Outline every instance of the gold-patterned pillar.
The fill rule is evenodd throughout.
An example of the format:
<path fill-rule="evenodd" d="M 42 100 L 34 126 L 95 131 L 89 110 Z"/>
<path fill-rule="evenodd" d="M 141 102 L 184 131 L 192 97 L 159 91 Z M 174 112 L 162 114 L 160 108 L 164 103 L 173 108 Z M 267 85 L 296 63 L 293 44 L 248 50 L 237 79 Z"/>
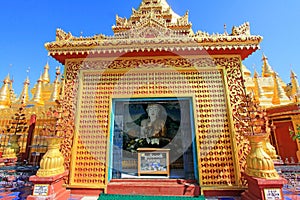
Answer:
<path fill-rule="evenodd" d="M 66 61 L 65 65 L 64 78 L 63 89 L 64 93 L 63 93 L 61 105 L 62 105 L 62 119 L 61 126 L 64 127 L 64 139 L 61 145 L 61 152 L 64 156 L 64 162 L 66 170 L 70 170 L 71 158 L 71 151 L 73 144 L 73 139 L 75 128 L 75 118 L 76 108 L 78 85 L 79 80 L 78 79 L 78 74 L 82 63 L 81 61 L 77 62 L 72 62 Z M 67 182 L 68 184 L 68 179 Z"/>
<path fill-rule="evenodd" d="M 231 122 L 232 148 L 234 148 L 234 154 L 235 162 L 237 167 L 236 174 L 237 172 L 238 185 L 245 186 L 246 182 L 240 174 L 245 170 L 246 162 L 247 155 L 249 151 L 249 142 L 244 135 L 243 130 L 246 127 L 241 127 L 239 120 L 241 114 L 243 114 L 239 110 L 243 101 L 243 97 L 246 93 L 244 83 L 243 74 L 241 69 L 242 67 L 241 58 L 238 56 L 228 57 L 218 59 L 217 64 L 224 67 L 226 70 L 226 76 L 224 76 L 226 87 L 228 87 L 228 92 L 229 106 L 228 108 L 230 115 Z"/>

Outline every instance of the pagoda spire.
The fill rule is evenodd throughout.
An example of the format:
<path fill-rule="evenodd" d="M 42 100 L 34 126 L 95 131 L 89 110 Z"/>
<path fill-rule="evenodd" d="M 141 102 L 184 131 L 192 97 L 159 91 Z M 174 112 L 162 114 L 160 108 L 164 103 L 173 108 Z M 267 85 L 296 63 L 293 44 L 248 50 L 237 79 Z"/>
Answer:
<path fill-rule="evenodd" d="M 291 95 L 295 102 L 299 102 L 300 100 L 300 91 L 299 84 L 297 79 L 297 75 L 292 71 L 291 70 L 291 75 L 290 79 L 291 77 L 292 90 Z"/>
<path fill-rule="evenodd" d="M 18 99 L 16 103 L 22 104 L 26 105 L 28 103 L 29 99 L 29 85 L 30 83 L 28 75 L 24 82 L 23 88 L 21 94 Z"/>
<path fill-rule="evenodd" d="M 12 103 L 14 103 L 16 101 L 17 97 L 17 96 L 14 91 L 13 87 L 13 83 L 14 81 L 12 77 L 10 80 L 9 86 L 10 84 L 10 90 L 9 88 L 10 92 L 10 98 Z"/>
<path fill-rule="evenodd" d="M 254 83 L 254 96 L 255 100 L 254 98 L 255 103 L 261 104 L 261 106 L 264 106 L 265 103 L 266 105 L 269 100 L 264 94 L 264 93 L 263 89 L 259 83 L 259 75 L 257 71 L 255 70 L 253 79 Z"/>
<path fill-rule="evenodd" d="M 10 88 L 11 81 L 9 75 L 9 73 L 3 81 L 3 85 L 0 90 L 0 109 L 5 108 L 9 108 L 11 105 L 11 99 L 10 95 L 11 97 Z"/>
<path fill-rule="evenodd" d="M 53 90 L 51 96 L 49 100 L 51 102 L 57 102 L 55 101 L 59 100 L 60 90 L 60 84 L 59 79 L 60 71 L 60 67 L 57 67 L 56 70 L 56 77 L 53 83 Z"/>
<path fill-rule="evenodd" d="M 49 68 L 49 66 L 48 61 L 44 67 L 44 71 L 42 75 L 42 82 L 46 84 L 50 83 Z"/>
<path fill-rule="evenodd" d="M 271 77 L 273 73 L 274 72 L 272 68 L 268 62 L 268 58 L 263 54 L 262 59 L 263 63 L 262 70 L 262 77 Z"/>
<path fill-rule="evenodd" d="M 159 26 L 176 31 L 180 31 L 184 35 L 192 33 L 192 28 L 191 30 L 192 25 L 189 21 L 189 15 L 187 11 L 183 16 L 180 16 L 173 11 L 169 5 L 166 0 L 142 0 L 142 1 L 137 10 L 133 8 L 131 17 L 129 19 L 120 17 L 116 14 L 116 25 L 112 27 L 115 34 L 119 34 L 125 31 L 132 29 L 136 29 L 137 27 L 141 27 L 146 24 L 153 23 Z"/>
<path fill-rule="evenodd" d="M 44 101 L 42 95 L 42 91 L 43 87 L 42 83 L 43 83 L 42 79 L 42 75 L 37 82 L 37 88 L 33 97 L 32 102 L 37 105 L 44 105 Z"/>
<path fill-rule="evenodd" d="M 259 78 L 257 71 L 255 71 L 254 74 L 254 80 L 253 78 L 254 82 L 254 99 L 255 103 L 260 103 L 260 99 L 262 96 L 262 92 L 261 88 L 258 83 L 258 76 Z"/>
<path fill-rule="evenodd" d="M 274 88 L 272 102 L 272 104 L 277 105 L 282 105 L 290 102 L 289 98 L 286 95 L 284 91 L 279 82 L 278 74 L 275 72 L 273 72 Z"/>

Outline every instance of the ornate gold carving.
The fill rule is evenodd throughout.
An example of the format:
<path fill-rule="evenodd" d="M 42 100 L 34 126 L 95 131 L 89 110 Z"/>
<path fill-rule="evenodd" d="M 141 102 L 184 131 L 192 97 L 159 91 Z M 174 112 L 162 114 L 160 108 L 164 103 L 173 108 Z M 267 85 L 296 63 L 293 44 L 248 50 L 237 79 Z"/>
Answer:
<path fill-rule="evenodd" d="M 239 35 L 247 35 L 247 36 L 251 35 L 250 32 L 250 27 L 249 22 L 245 22 L 245 23 L 239 26 L 234 26 L 232 29 L 232 35 L 236 36 Z"/>
<path fill-rule="evenodd" d="M 189 22 L 188 18 L 189 20 L 189 12 L 187 11 L 184 16 L 181 17 L 177 19 L 177 24 L 180 25 L 187 25 Z"/>
<path fill-rule="evenodd" d="M 116 15 L 116 25 L 119 26 L 126 26 L 128 23 L 126 18 L 118 17 L 120 16 Z"/>
<path fill-rule="evenodd" d="M 65 32 L 61 29 L 57 29 L 56 32 L 56 41 L 68 40 L 72 38 L 73 37 L 71 33 L 70 32 L 68 33 Z"/>
<path fill-rule="evenodd" d="M 81 69 L 88 70 L 88 69 L 93 70 L 117 69 L 148 69 L 146 70 L 155 69 L 166 69 L 170 68 L 178 70 L 183 69 L 187 69 L 194 70 L 198 68 L 213 67 L 217 66 L 213 58 L 209 56 L 201 58 L 187 58 L 177 57 L 173 58 L 143 59 L 128 59 L 130 60 L 122 59 L 117 59 L 112 61 L 108 60 L 85 60 Z"/>
<path fill-rule="evenodd" d="M 244 49 L 250 51 L 254 51 L 258 48 L 262 38 L 261 36 L 234 36 L 219 34 L 209 35 L 199 32 L 195 35 L 191 35 L 188 37 L 183 37 L 180 32 L 166 29 L 157 25 L 147 26 L 145 26 L 127 31 L 123 33 L 119 36 L 109 37 L 101 35 L 96 35 L 89 38 L 72 38 L 72 40 L 59 40 L 54 42 L 46 43 L 45 46 L 51 55 L 56 56 L 54 55 L 93 54 L 102 52 L 115 53 L 126 53 L 136 51 L 175 51 L 173 52 L 189 50 L 233 50 Z M 134 37 L 129 40 L 128 37 Z M 155 34 L 151 33 L 153 30 Z"/>
<path fill-rule="evenodd" d="M 274 163 L 271 157 L 264 150 L 264 145 L 266 145 L 266 141 L 270 134 L 272 126 L 269 121 L 267 115 L 266 110 L 259 106 L 259 104 L 254 102 L 252 94 L 243 96 L 243 101 L 241 106 L 238 110 L 242 113 L 239 117 L 242 126 L 241 129 L 248 138 L 250 142 L 251 150 L 247 157 L 246 161 L 247 167 L 246 165 L 245 173 L 249 175 L 254 177 L 270 179 L 275 178 L 280 178 L 274 167 Z"/>
<path fill-rule="evenodd" d="M 62 118 L 61 125 L 63 128 L 64 141 L 62 142 L 61 149 L 62 154 L 64 155 L 65 165 L 66 170 L 69 170 L 71 161 L 71 150 L 73 142 L 74 131 L 75 123 L 74 124 L 75 118 L 75 110 L 77 101 L 76 97 L 78 88 L 78 75 L 81 64 L 81 62 L 73 62 L 71 63 L 67 62 L 65 68 L 66 66 L 66 70 L 64 86 L 64 95 L 61 103 L 62 107 Z"/>
<path fill-rule="evenodd" d="M 167 2 L 155 1 L 157 2 L 142 2 L 138 9 L 139 10 L 132 9 L 132 16 L 128 19 L 119 17 L 117 14 L 116 19 L 116 26 L 112 26 L 115 35 L 123 35 L 124 31 L 131 30 L 137 28 L 142 27 L 149 24 L 157 24 L 166 28 L 170 30 L 180 30 L 181 35 L 191 32 L 190 27 L 191 29 L 191 24 L 188 20 L 188 11 L 184 16 L 180 17 L 172 11 L 170 7 Z"/>
<path fill-rule="evenodd" d="M 241 115 L 245 114 L 246 111 L 242 112 L 239 109 L 243 102 L 243 95 L 245 95 L 244 81 L 241 70 L 241 61 L 239 57 L 233 57 L 231 58 L 220 58 L 215 61 L 218 65 L 225 67 L 226 70 L 227 84 L 229 91 L 230 105 L 231 105 L 233 121 L 235 130 L 235 135 L 234 135 L 236 143 L 237 149 L 237 158 L 239 166 L 239 171 L 244 171 L 246 164 L 246 158 L 249 151 L 249 144 L 248 140 L 244 136 L 243 129 L 243 125 L 240 124 L 238 119 L 239 119 Z M 246 185 L 246 182 L 241 176 L 239 180 L 241 185 Z"/>

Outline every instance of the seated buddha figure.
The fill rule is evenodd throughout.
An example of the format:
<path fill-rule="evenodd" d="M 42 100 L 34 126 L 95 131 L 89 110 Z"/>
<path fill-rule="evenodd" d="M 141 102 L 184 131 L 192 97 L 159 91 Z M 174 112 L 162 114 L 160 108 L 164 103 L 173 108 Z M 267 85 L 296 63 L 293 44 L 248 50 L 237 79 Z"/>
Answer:
<path fill-rule="evenodd" d="M 159 104 L 149 104 L 146 110 L 148 115 L 148 118 L 141 121 L 140 136 L 140 138 L 146 138 L 147 143 L 155 144 L 159 145 L 160 139 L 161 138 L 165 138 L 166 136 L 166 129 L 165 122 L 166 120 L 161 117 L 161 109 Z"/>

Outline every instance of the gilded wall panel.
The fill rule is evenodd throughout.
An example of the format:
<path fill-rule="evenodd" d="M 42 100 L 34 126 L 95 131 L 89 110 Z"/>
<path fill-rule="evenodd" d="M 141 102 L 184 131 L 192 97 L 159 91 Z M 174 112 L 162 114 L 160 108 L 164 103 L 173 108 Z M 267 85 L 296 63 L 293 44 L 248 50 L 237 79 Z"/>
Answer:
<path fill-rule="evenodd" d="M 96 184 L 104 187 L 107 183 L 107 150 L 109 131 L 110 108 L 109 107 L 111 98 L 115 96 L 134 97 L 163 97 L 190 96 L 194 98 L 194 106 L 199 174 L 200 184 L 209 186 L 216 185 L 238 185 L 236 169 L 243 166 L 244 153 L 243 152 L 244 144 L 238 144 L 238 155 L 241 155 L 238 166 L 236 166 L 236 156 L 234 149 L 235 140 L 243 142 L 242 134 L 237 130 L 231 130 L 231 119 L 228 114 L 234 119 L 237 115 L 236 108 L 240 102 L 239 95 L 244 93 L 240 66 L 240 57 L 216 58 L 177 58 L 137 59 L 121 59 L 112 61 L 108 60 L 91 59 L 81 62 L 74 60 L 69 60 L 66 64 L 65 96 L 63 104 L 65 111 L 65 118 L 63 122 L 65 127 L 66 137 L 63 147 L 63 153 L 66 159 L 66 165 L 69 169 L 71 163 L 70 185 L 77 185 L 91 187 Z M 229 88 L 229 103 L 226 94 L 227 88 Z M 79 69 L 83 70 L 79 78 Z M 73 148 L 71 161 L 71 154 L 72 144 Z M 232 107 L 232 112 L 227 111 Z M 224 84 L 228 82 L 228 87 Z"/>

